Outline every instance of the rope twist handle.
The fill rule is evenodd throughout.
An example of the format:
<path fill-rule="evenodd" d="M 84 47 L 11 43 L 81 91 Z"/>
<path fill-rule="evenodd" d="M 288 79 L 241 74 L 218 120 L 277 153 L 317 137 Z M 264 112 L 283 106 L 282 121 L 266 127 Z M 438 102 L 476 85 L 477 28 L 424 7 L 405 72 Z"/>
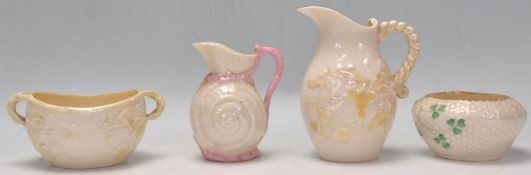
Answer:
<path fill-rule="evenodd" d="M 408 88 L 405 84 L 408 79 L 413 68 L 414 68 L 419 55 L 420 45 L 417 35 L 413 27 L 408 25 L 405 21 L 390 20 L 392 21 L 384 21 L 378 26 L 379 34 L 379 40 L 381 44 L 390 32 L 398 32 L 403 34 L 406 38 L 408 42 L 408 53 L 403 64 L 401 66 L 399 70 L 393 75 L 393 79 L 395 84 L 394 87 L 399 98 L 404 98 L 408 96 L 409 92 Z"/>

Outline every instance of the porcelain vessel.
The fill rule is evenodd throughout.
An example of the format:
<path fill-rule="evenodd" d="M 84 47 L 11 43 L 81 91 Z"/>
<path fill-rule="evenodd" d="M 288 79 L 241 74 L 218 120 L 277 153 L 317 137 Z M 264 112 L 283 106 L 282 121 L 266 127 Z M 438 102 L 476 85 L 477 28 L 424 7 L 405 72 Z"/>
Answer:
<path fill-rule="evenodd" d="M 93 96 L 64 95 L 41 92 L 23 92 L 13 95 L 9 101 L 7 110 L 14 121 L 26 127 L 28 133 L 34 146 L 41 155 L 53 165 L 58 167 L 79 169 L 105 167 L 122 163 L 135 148 L 143 135 L 147 120 L 153 120 L 159 117 L 164 108 L 164 101 L 158 92 L 149 90 L 130 90 L 132 91 Z M 146 115 L 144 96 L 154 99 L 157 103 L 156 110 Z M 25 118 L 16 112 L 16 104 L 22 101 L 28 101 Z"/>
<path fill-rule="evenodd" d="M 191 107 L 191 120 L 194 133 L 194 137 L 205 159 L 214 161 L 227 162 L 235 162 L 253 159 L 260 156 L 257 146 L 266 132 L 269 110 L 271 96 L 276 88 L 283 72 L 283 62 L 282 57 L 279 51 L 270 47 L 255 46 L 255 54 L 245 54 L 239 53 L 219 43 L 207 42 L 194 43 L 194 46 L 201 54 L 207 63 L 209 71 L 209 74 L 205 77 L 194 98 Z M 274 78 L 268 89 L 263 101 L 255 87 L 253 77 L 261 58 L 265 54 L 270 54 L 276 58 L 276 70 Z"/>
<path fill-rule="evenodd" d="M 301 95 L 302 111 L 308 131 L 320 157 L 326 160 L 340 162 L 358 162 L 376 159 L 380 151 L 391 126 L 395 114 L 396 102 L 396 97 L 405 98 L 408 94 L 408 90 L 405 84 L 416 62 L 419 52 L 419 45 L 418 38 L 413 28 L 406 23 L 393 20 L 379 23 L 376 19 L 368 19 L 368 26 L 363 26 L 354 22 L 337 12 L 327 8 L 313 6 L 298 9 L 298 11 L 311 18 L 318 25 L 319 41 L 315 55 L 305 75 L 302 85 Z M 410 48 L 402 67 L 392 75 L 379 50 L 379 46 L 389 32 L 400 32 L 406 37 Z"/>
<path fill-rule="evenodd" d="M 503 154 L 511 145 L 519 133 L 526 120 L 527 114 L 523 106 L 513 99 L 505 95 L 467 92 L 445 92 L 429 94 L 416 102 L 412 110 L 416 126 L 421 136 L 435 154 L 441 157 L 455 160 L 474 161 L 482 161 L 493 160 L 501 158 Z"/>

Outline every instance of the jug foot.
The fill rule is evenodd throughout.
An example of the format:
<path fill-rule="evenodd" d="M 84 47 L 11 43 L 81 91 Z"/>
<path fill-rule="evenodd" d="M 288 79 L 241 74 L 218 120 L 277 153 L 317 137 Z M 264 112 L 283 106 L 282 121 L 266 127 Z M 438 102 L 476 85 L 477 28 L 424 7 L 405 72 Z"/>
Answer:
<path fill-rule="evenodd" d="M 340 163 L 357 163 L 371 161 L 378 159 L 378 157 L 367 159 L 359 159 L 347 160 L 333 159 L 329 159 L 321 157 L 319 158 L 326 161 L 328 161 Z"/>
<path fill-rule="evenodd" d="M 95 163 L 90 164 L 84 163 L 66 162 L 49 162 L 50 165 L 54 167 L 66 169 L 92 169 L 109 167 L 116 166 L 124 163 L 127 160 L 122 160 L 120 161 L 112 162 L 93 164 Z"/>
<path fill-rule="evenodd" d="M 354 157 L 356 158 L 348 157 L 337 157 L 329 156 L 319 155 L 319 158 L 323 160 L 334 162 L 343 163 L 352 163 L 365 162 L 374 160 L 378 159 L 378 156 L 362 157 Z"/>
<path fill-rule="evenodd" d="M 256 158 L 260 156 L 260 151 L 257 149 L 259 148 L 255 148 L 251 150 L 242 154 L 234 155 L 225 153 L 220 150 L 217 149 L 213 150 L 207 150 L 201 149 L 203 156 L 206 160 L 221 162 L 237 162 L 251 160 Z"/>

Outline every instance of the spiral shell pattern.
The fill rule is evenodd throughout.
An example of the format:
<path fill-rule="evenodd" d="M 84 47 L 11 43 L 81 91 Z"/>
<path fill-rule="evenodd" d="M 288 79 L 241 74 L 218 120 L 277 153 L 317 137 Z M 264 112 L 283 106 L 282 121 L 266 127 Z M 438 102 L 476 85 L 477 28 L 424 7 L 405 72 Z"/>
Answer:
<path fill-rule="evenodd" d="M 196 141 L 203 150 L 217 150 L 222 151 L 227 154 L 233 154 L 235 155 L 244 153 L 255 148 L 260 141 L 266 130 L 267 118 L 264 103 L 254 87 L 243 81 L 232 81 L 234 82 L 218 83 L 214 82 L 204 84 L 199 90 L 192 103 L 191 116 L 193 130 Z"/>

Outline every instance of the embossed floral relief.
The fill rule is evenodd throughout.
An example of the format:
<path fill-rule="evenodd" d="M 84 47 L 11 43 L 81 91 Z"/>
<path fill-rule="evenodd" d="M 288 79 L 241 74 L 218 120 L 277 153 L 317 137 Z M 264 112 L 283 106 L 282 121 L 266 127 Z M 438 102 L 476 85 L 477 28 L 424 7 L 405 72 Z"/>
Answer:
<path fill-rule="evenodd" d="M 34 144 L 35 148 L 48 160 L 52 161 L 58 158 L 66 158 L 72 160 L 78 159 L 80 156 L 67 154 L 64 152 L 65 148 L 64 148 L 62 143 L 70 141 L 76 137 L 72 127 L 76 127 L 78 125 L 66 123 L 61 117 L 48 112 L 46 110 L 37 108 L 35 109 L 28 110 L 28 115 L 26 122 L 26 127 L 31 139 Z"/>
<path fill-rule="evenodd" d="M 127 108 L 122 111 L 119 117 L 124 123 L 128 124 L 130 133 L 134 135 L 136 139 L 141 139 L 142 136 L 147 122 L 147 117 L 143 115 L 144 103 L 138 103 L 135 105 Z"/>
<path fill-rule="evenodd" d="M 26 125 L 27 131 L 36 149 L 41 153 L 44 158 L 50 161 L 54 160 L 54 156 L 50 152 L 47 146 L 48 146 L 49 143 L 44 142 L 48 139 L 43 139 L 43 137 L 45 137 L 51 133 L 52 129 L 53 128 L 45 128 L 46 125 L 43 124 L 46 122 L 46 119 L 42 114 L 38 113 L 30 112 L 28 109 L 28 116 L 26 120 Z"/>
<path fill-rule="evenodd" d="M 378 74 L 376 79 L 371 81 L 362 75 L 354 68 L 330 68 L 325 70 L 323 74 L 314 79 L 306 81 L 305 85 L 308 90 L 308 95 L 304 100 L 304 108 L 312 112 L 309 123 L 309 127 L 312 131 L 321 136 L 334 139 L 341 142 L 348 142 L 351 132 L 370 132 L 381 127 L 387 131 L 395 111 L 396 102 L 389 78 L 390 76 L 388 72 L 384 71 Z"/>
<path fill-rule="evenodd" d="M 109 154 L 113 155 L 115 161 L 124 160 L 134 148 L 143 135 L 147 119 L 146 115 L 142 115 L 143 111 L 143 103 L 138 102 L 134 106 L 130 106 L 125 108 L 120 111 L 106 114 L 102 123 L 100 127 L 101 135 L 105 142 L 107 144 L 113 148 Z M 132 138 L 125 138 L 130 137 Z"/>

